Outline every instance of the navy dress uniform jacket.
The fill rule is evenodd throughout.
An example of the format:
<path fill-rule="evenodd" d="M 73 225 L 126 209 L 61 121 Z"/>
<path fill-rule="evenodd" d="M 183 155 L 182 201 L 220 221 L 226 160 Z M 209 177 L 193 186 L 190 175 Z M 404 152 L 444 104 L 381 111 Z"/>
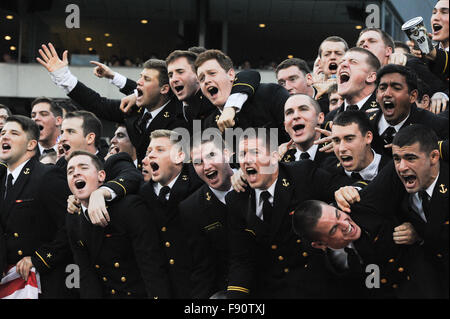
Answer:
<path fill-rule="evenodd" d="M 316 167 L 312 161 L 305 160 L 298 162 L 279 164 L 279 173 L 275 188 L 272 220 L 269 225 L 256 216 L 255 201 L 255 192 L 251 189 L 241 193 L 231 192 L 226 196 L 229 222 L 229 236 L 231 251 L 228 289 L 228 298 L 316 298 L 335 297 L 335 287 L 330 284 L 333 280 L 331 274 L 325 266 L 323 251 L 312 248 L 310 243 L 294 233 L 292 227 L 292 212 L 301 202 L 311 199 L 318 199 L 328 202 L 333 201 L 335 189 L 348 183 L 347 178 L 334 176 L 323 170 Z"/>

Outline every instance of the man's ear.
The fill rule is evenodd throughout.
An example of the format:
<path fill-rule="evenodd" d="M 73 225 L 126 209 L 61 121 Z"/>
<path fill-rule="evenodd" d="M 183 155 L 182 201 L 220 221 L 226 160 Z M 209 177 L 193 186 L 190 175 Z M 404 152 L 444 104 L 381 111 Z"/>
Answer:
<path fill-rule="evenodd" d="M 92 133 L 88 133 L 85 138 L 86 139 L 86 143 L 89 145 L 90 145 L 94 144 L 95 146 L 95 140 L 96 136 L 95 133 L 91 132 Z"/>
<path fill-rule="evenodd" d="M 62 123 L 63 119 L 61 116 L 57 116 L 56 119 L 56 126 L 60 127 Z"/>
<path fill-rule="evenodd" d="M 231 69 L 227 71 L 227 74 L 229 78 L 233 83 L 235 79 L 235 72 L 233 68 L 229 68 Z"/>
<path fill-rule="evenodd" d="M 326 250 L 327 246 L 326 244 L 320 241 L 315 241 L 311 243 L 311 244 L 313 248 L 320 249 L 324 251 Z"/>
<path fill-rule="evenodd" d="M 376 71 L 373 71 L 369 73 L 366 79 L 366 82 L 370 84 L 374 84 L 375 83 L 377 78 L 377 74 Z"/>
<path fill-rule="evenodd" d="M 104 170 L 100 170 L 99 172 L 98 170 L 98 179 L 100 183 L 103 183 L 105 180 L 106 176 L 106 172 Z"/>
<path fill-rule="evenodd" d="M 416 102 L 418 95 L 418 91 L 419 90 L 415 89 L 411 91 L 409 97 L 410 102 L 411 104 L 415 102 Z"/>
<path fill-rule="evenodd" d="M 31 139 L 33 140 L 29 140 L 27 144 L 29 145 L 27 145 L 27 149 L 28 151 L 32 151 L 39 146 L 36 145 L 38 144 L 37 140 Z"/>
<path fill-rule="evenodd" d="M 313 77 L 311 73 L 309 73 L 305 75 L 307 86 L 312 86 L 314 82 L 313 81 Z"/>
<path fill-rule="evenodd" d="M 169 93 L 170 89 L 170 88 L 169 84 L 165 84 L 161 86 L 160 89 L 160 93 L 164 95 Z"/>

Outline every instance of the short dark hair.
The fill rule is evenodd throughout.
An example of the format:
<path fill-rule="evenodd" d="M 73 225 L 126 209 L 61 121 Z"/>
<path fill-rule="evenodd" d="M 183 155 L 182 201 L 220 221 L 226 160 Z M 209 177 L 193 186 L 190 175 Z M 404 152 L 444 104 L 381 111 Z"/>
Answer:
<path fill-rule="evenodd" d="M 333 125 L 343 126 L 347 126 L 353 124 L 353 123 L 357 124 L 362 136 L 365 136 L 368 131 L 373 132 L 370 121 L 365 113 L 360 111 L 352 110 L 348 110 L 343 112 L 339 112 L 333 119 Z"/>
<path fill-rule="evenodd" d="M 12 113 L 10 109 L 6 105 L 0 104 L 0 109 L 5 109 L 8 117 L 12 116 Z"/>
<path fill-rule="evenodd" d="M 195 62 L 195 66 L 196 70 L 204 63 L 207 61 L 212 60 L 216 60 L 221 67 L 227 72 L 231 69 L 233 68 L 233 63 L 230 57 L 223 53 L 222 51 L 214 49 L 210 49 L 212 50 L 207 50 L 200 54 L 198 56 Z"/>
<path fill-rule="evenodd" d="M 34 140 L 38 141 L 40 136 L 40 131 L 38 126 L 33 120 L 28 117 L 20 115 L 12 115 L 6 119 L 5 123 L 11 122 L 15 122 L 19 124 L 24 132 L 26 133 L 29 141 Z"/>
<path fill-rule="evenodd" d="M 189 46 L 188 51 L 190 51 L 198 55 L 199 54 L 205 52 L 207 49 L 201 46 L 192 46 L 194 47 L 190 47 Z"/>
<path fill-rule="evenodd" d="M 363 34 L 367 32 L 372 31 L 379 33 L 385 46 L 390 47 L 392 48 L 392 52 L 396 51 L 395 50 L 395 46 L 393 38 L 387 33 L 384 31 L 378 28 L 377 28 L 369 27 L 371 28 L 366 28 L 361 31 L 358 37 L 358 41 L 362 34 Z"/>
<path fill-rule="evenodd" d="M 413 90 L 417 90 L 417 77 L 416 73 L 409 68 L 405 66 L 393 64 L 389 64 L 384 66 L 377 72 L 376 86 L 378 87 L 382 77 L 387 74 L 398 73 L 404 76 L 406 82 L 408 87 L 408 92 L 411 92 Z"/>
<path fill-rule="evenodd" d="M 399 41 L 394 41 L 395 48 L 402 48 L 406 50 L 407 52 L 408 53 L 412 53 L 410 52 L 410 48 L 406 43 Z"/>
<path fill-rule="evenodd" d="M 400 147 L 409 146 L 414 144 L 417 142 L 419 143 L 421 152 L 430 153 L 434 150 L 439 150 L 438 142 L 438 138 L 435 132 L 430 128 L 421 124 L 411 124 L 399 130 L 399 132 L 395 135 L 392 144 Z"/>
<path fill-rule="evenodd" d="M 377 71 L 380 69 L 381 65 L 379 59 L 370 51 L 366 49 L 358 47 L 353 47 L 346 52 L 358 52 L 366 55 L 366 61 L 372 71 Z"/>
<path fill-rule="evenodd" d="M 433 94 L 433 92 L 430 86 L 420 78 L 417 78 L 417 88 L 418 94 L 417 98 L 419 102 L 422 102 L 424 95 L 428 95 L 431 98 Z"/>
<path fill-rule="evenodd" d="M 278 148 L 273 148 L 274 145 L 278 146 L 278 136 L 275 136 L 274 130 L 278 133 L 277 129 L 266 127 L 258 128 L 249 128 L 243 131 L 239 138 L 238 142 L 240 143 L 241 140 L 245 140 L 251 138 L 255 138 L 263 142 L 267 152 L 278 151 Z M 239 149 L 238 152 L 239 155 Z"/>
<path fill-rule="evenodd" d="M 67 160 L 67 164 L 73 157 L 84 155 L 90 157 L 94 165 L 98 171 L 102 170 L 104 169 L 104 165 L 98 156 L 86 151 L 82 150 L 76 150 L 70 154 Z"/>
<path fill-rule="evenodd" d="M 320 236 L 315 230 L 316 226 L 322 215 L 322 205 L 325 205 L 325 203 L 317 200 L 308 200 L 301 203 L 294 211 L 292 218 L 292 223 L 294 232 L 299 236 L 311 241 L 319 240 Z"/>
<path fill-rule="evenodd" d="M 318 56 L 321 57 L 322 53 L 322 44 L 325 42 L 342 42 L 345 46 L 345 50 L 346 52 L 349 48 L 348 43 L 342 38 L 338 36 L 331 36 L 329 37 L 328 37 L 324 40 L 323 40 L 319 46 L 318 52 Z"/>
<path fill-rule="evenodd" d="M 291 97 L 296 96 L 303 96 L 307 98 L 314 108 L 316 112 L 317 116 L 318 115 L 322 112 L 323 112 L 319 103 L 319 102 L 310 96 L 306 94 L 300 93 L 296 93 L 291 95 L 290 95 L 286 101 L 287 102 Z"/>
<path fill-rule="evenodd" d="M 311 71 L 306 61 L 302 59 L 298 58 L 289 58 L 291 59 L 286 59 L 280 63 L 275 70 L 276 76 L 280 70 L 288 68 L 292 66 L 295 66 L 305 75 L 311 72 Z"/>
<path fill-rule="evenodd" d="M 67 113 L 75 111 L 79 109 L 74 103 L 71 99 L 63 98 L 56 98 L 52 100 L 54 101 L 53 102 L 62 109 L 62 114 L 64 114 L 64 109 L 66 113 Z"/>
<path fill-rule="evenodd" d="M 166 62 L 162 60 L 156 59 L 148 59 L 150 60 L 145 61 L 143 65 L 144 70 L 145 69 L 151 69 L 155 70 L 159 72 L 158 79 L 159 83 L 159 87 L 161 87 L 164 85 L 169 84 L 169 80 L 168 75 Z"/>
<path fill-rule="evenodd" d="M 35 105 L 41 103 L 46 103 L 50 105 L 50 111 L 53 115 L 55 117 L 61 117 L 63 116 L 63 112 L 61 107 L 54 102 L 53 99 L 42 96 L 40 97 L 38 97 L 31 102 L 31 111 Z"/>
<path fill-rule="evenodd" d="M 76 118 L 81 118 L 83 121 L 82 128 L 84 137 L 91 133 L 95 133 L 95 146 L 99 149 L 102 130 L 102 124 L 96 115 L 91 112 L 81 110 L 79 111 L 70 112 L 66 114 L 65 119 Z"/>
<path fill-rule="evenodd" d="M 191 51 L 179 50 L 175 50 L 168 55 L 166 59 L 166 65 L 168 65 L 174 61 L 180 58 L 186 58 L 192 69 L 195 73 L 195 68 L 194 64 L 196 59 L 198 55 L 195 53 Z"/>

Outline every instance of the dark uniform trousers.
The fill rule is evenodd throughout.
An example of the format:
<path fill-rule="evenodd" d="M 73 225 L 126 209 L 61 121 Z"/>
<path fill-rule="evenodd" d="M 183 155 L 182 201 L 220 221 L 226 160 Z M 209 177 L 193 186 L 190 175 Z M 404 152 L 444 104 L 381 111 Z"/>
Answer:
<path fill-rule="evenodd" d="M 191 164 L 183 164 L 183 167 L 177 180 L 171 189 L 168 202 L 164 204 L 161 203 L 154 192 L 152 181 L 143 185 L 139 194 L 145 201 L 151 212 L 154 216 L 159 232 L 160 243 L 165 253 L 165 266 L 169 274 L 170 284 L 170 291 L 172 298 L 191 298 L 192 284 L 190 279 L 192 263 L 185 232 L 185 228 L 179 215 L 179 211 L 178 207 L 179 203 L 185 199 L 202 185 L 202 181 L 198 177 Z"/>
<path fill-rule="evenodd" d="M 65 176 L 60 170 L 52 166 L 41 164 L 36 158 L 32 158 L 26 163 L 10 191 L 9 189 L 4 200 L 6 175 L 6 169 L 2 169 L 0 179 L 0 216 L 4 249 L 4 260 L 3 265 L 14 265 L 24 257 L 31 256 L 32 264 L 40 274 L 42 293 L 38 298 L 67 298 L 73 296 L 65 285 L 65 269 L 67 265 L 72 263 L 72 258 L 68 244 L 66 232 L 64 225 L 64 219 L 66 214 L 67 198 L 70 193 Z"/>
<path fill-rule="evenodd" d="M 320 199 L 326 202 L 332 201 L 336 189 L 348 182 L 347 179 L 331 175 L 325 171 L 317 168 L 312 161 L 305 161 L 279 164 L 279 173 L 275 188 L 273 207 L 273 215 L 270 223 L 262 221 L 255 213 L 255 192 L 250 189 L 243 193 L 230 192 L 226 197 L 229 222 L 229 237 L 231 249 L 229 281 L 227 289 L 229 298 L 319 298 L 336 297 L 337 288 L 334 284 L 332 273 L 326 269 L 324 252 L 311 247 L 311 243 L 296 235 L 292 229 L 292 212 L 302 201 L 310 199 Z"/>
<path fill-rule="evenodd" d="M 83 212 L 73 215 L 68 215 L 66 220 L 70 242 L 76 263 L 80 266 L 81 277 L 80 288 L 81 298 L 170 298 L 168 275 L 164 266 L 165 261 L 159 241 L 157 228 L 152 215 L 140 197 L 136 195 L 129 195 L 124 198 L 113 202 L 107 207 L 112 221 L 104 228 L 92 225 L 87 214 Z"/>
<path fill-rule="evenodd" d="M 192 292 L 192 298 L 209 298 L 219 291 L 226 291 L 227 283 L 229 256 L 228 230 L 227 219 L 227 212 L 226 205 L 220 201 L 206 184 L 205 184 L 179 204 L 180 215 L 187 235 L 187 239 L 192 259 L 192 270 L 191 274 Z"/>
<path fill-rule="evenodd" d="M 388 164 L 370 184 L 360 192 L 361 201 L 352 205 L 352 211 L 370 211 L 383 216 L 388 219 L 397 218 L 400 223 L 409 222 L 413 225 L 419 236 L 423 239 L 423 243 L 417 243 L 407 248 L 405 267 L 408 271 L 410 278 L 403 286 L 401 297 L 407 298 L 448 298 L 449 293 L 448 278 L 449 267 L 448 262 L 448 252 L 449 246 L 448 233 L 448 163 L 440 161 L 440 173 L 430 203 L 430 219 L 425 223 L 409 205 L 409 195 L 406 191 L 395 170 L 393 163 Z"/>

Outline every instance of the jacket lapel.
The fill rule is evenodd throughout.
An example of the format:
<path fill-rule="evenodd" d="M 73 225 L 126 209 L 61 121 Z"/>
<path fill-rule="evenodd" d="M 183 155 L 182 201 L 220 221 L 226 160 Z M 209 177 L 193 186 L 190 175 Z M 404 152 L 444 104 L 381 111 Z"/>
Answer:
<path fill-rule="evenodd" d="M 289 210 L 294 189 L 293 181 L 289 177 L 285 171 L 281 165 L 278 177 L 275 188 L 273 207 L 274 207 L 270 236 L 270 240 L 273 240 L 280 226 L 284 219 L 290 217 L 290 212 Z"/>

